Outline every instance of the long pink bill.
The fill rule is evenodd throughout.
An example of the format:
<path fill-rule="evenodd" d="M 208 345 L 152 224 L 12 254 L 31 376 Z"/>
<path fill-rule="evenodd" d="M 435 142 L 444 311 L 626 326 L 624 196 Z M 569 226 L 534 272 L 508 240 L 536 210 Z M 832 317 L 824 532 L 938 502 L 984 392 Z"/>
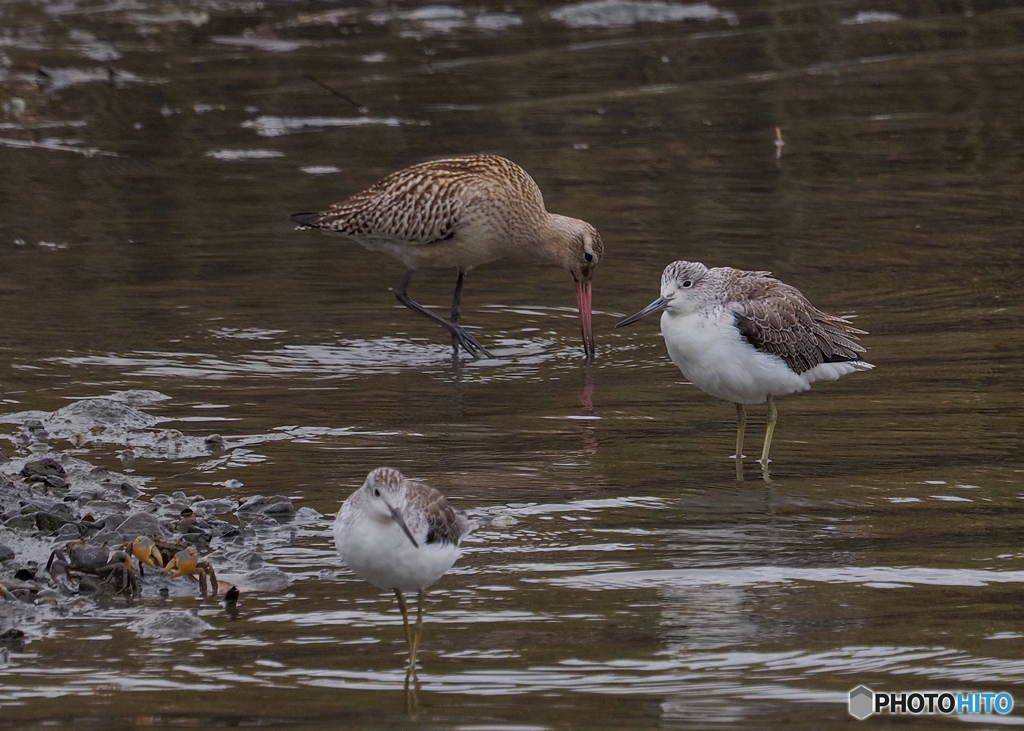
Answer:
<path fill-rule="evenodd" d="M 592 321 L 592 294 L 590 281 L 577 281 L 576 284 L 578 305 L 581 329 L 586 360 L 595 360 L 596 352 Z"/>

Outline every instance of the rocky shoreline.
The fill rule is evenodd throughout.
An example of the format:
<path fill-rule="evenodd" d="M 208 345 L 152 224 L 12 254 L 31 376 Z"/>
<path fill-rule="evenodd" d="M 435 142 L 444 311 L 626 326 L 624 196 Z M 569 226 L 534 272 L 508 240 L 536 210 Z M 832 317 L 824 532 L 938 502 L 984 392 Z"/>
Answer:
<path fill-rule="evenodd" d="M 15 425 L 15 432 L 0 436 L 9 440 L 14 450 L 0 452 L 0 653 L 17 652 L 25 641 L 44 633 L 48 621 L 72 612 L 82 614 L 99 613 L 116 603 L 191 598 L 201 601 L 197 580 L 144 564 L 132 554 L 132 542 L 140 536 L 166 546 L 194 548 L 200 560 L 215 568 L 221 590 L 204 601 L 224 602 L 227 591 L 229 604 L 248 591 L 283 591 L 292 580 L 287 573 L 269 564 L 263 554 L 267 546 L 289 542 L 295 525 L 319 520 L 322 516 L 310 508 L 298 508 L 284 495 L 207 498 L 201 494 L 161 493 L 150 486 L 151 479 L 129 472 L 137 456 L 211 459 L 239 447 L 219 436 L 193 437 L 159 426 L 161 421 L 137 407 L 166 398 L 154 392 L 128 391 L 105 397 L 82 399 L 54 412 L 25 412 L 0 417 L 1 422 Z M 192 633 L 195 623 L 176 616 L 188 611 L 155 614 L 155 621 L 136 628 L 143 634 Z M 122 473 L 88 461 L 89 447 L 124 448 L 118 455 L 127 470 Z M 126 572 L 137 573 L 137 591 L 127 591 L 121 580 Z M 48 565 L 57 548 L 61 558 Z"/>

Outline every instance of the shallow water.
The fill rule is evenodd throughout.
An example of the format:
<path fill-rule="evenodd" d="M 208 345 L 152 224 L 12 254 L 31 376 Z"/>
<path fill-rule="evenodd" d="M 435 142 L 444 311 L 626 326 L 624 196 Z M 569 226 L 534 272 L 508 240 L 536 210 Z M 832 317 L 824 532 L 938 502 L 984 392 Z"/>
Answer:
<path fill-rule="evenodd" d="M 325 516 L 266 546 L 267 561 L 293 576 L 288 591 L 244 594 L 235 620 L 214 602 L 174 601 L 209 625 L 183 641 L 146 635 L 135 621 L 165 608 L 150 602 L 50 620 L 0 668 L 0 727 L 286 725 L 290 728 L 413 726 L 460 729 L 834 727 L 848 721 L 845 693 L 860 683 L 881 690 L 942 689 L 1023 692 L 1024 472 L 1020 439 L 1024 384 L 1020 291 L 1024 157 L 1024 10 L 1018 2 L 774 2 L 687 4 L 617 0 L 571 4 L 368 4 L 211 2 L 124 3 L 6 0 L 0 17 L 0 412 L 53 411 L 81 398 L 143 388 L 168 396 L 143 409 L 188 438 L 220 433 L 237 445 L 223 460 L 149 445 L 132 466 L 154 492 L 218 495 L 286 493 Z M 554 268 L 487 266 L 468 277 L 463 317 L 498 360 L 453 365 L 441 331 L 393 303 L 401 266 L 341 240 L 293 231 L 286 214 L 327 204 L 404 165 L 445 154 L 504 153 L 537 177 L 551 210 L 590 219 L 603 233 L 608 253 L 594 281 L 598 362 L 582 365 L 571 281 Z M 613 322 L 655 298 L 662 266 L 677 257 L 775 272 L 828 311 L 855 316 L 876 369 L 780 401 L 771 484 L 733 477 L 734 409 L 681 382 L 653 322 L 613 331 Z M 459 564 L 432 591 L 415 706 L 407 709 L 400 620 L 393 600 L 348 575 L 332 551 L 329 516 L 371 468 L 384 463 L 429 481 L 476 517 L 508 515 L 517 523 L 475 531 Z M 454 277 L 426 272 L 413 282 L 414 297 L 443 307 Z M 119 468 L 120 442 L 85 444 L 82 458 Z M 748 424 L 748 455 L 759 445 L 762 411 Z"/>

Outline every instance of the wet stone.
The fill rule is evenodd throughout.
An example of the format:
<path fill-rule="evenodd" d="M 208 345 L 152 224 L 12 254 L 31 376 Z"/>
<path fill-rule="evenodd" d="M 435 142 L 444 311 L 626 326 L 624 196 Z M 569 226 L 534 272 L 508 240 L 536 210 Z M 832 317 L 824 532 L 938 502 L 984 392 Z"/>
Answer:
<path fill-rule="evenodd" d="M 209 450 L 213 453 L 218 453 L 224 451 L 225 447 L 225 442 L 222 436 L 218 434 L 214 434 L 207 437 L 204 441 L 204 443 Z"/>
<path fill-rule="evenodd" d="M 238 528 L 228 523 L 220 522 L 214 529 L 216 536 L 221 539 L 230 539 L 239 537 L 241 534 Z"/>
<path fill-rule="evenodd" d="M 17 515 L 8 519 L 4 524 L 7 528 L 14 530 L 34 530 L 36 527 L 35 515 L 28 514 L 30 515 Z"/>
<path fill-rule="evenodd" d="M 251 550 L 242 550 L 236 557 L 237 563 L 243 568 L 250 570 L 254 570 L 262 567 L 264 563 L 264 559 L 258 552 Z"/>
<path fill-rule="evenodd" d="M 65 517 L 54 513 L 39 512 L 35 514 L 35 523 L 39 530 L 48 533 L 54 533 L 60 530 L 62 526 L 69 522 Z"/>
<path fill-rule="evenodd" d="M 36 419 L 29 419 L 24 422 L 22 426 L 22 431 L 34 439 L 46 439 L 48 434 L 42 422 Z"/>
<path fill-rule="evenodd" d="M 87 531 L 86 527 L 81 524 L 73 522 L 68 522 L 61 526 L 57 534 L 58 537 L 62 539 L 74 540 L 82 537 Z"/>
<path fill-rule="evenodd" d="M 205 631 L 213 627 L 192 612 L 168 610 L 154 613 L 137 621 L 131 623 L 127 626 L 141 636 L 168 639 L 186 639 L 196 637 Z"/>
<path fill-rule="evenodd" d="M 0 646 L 7 648 L 15 652 L 19 652 L 24 648 L 25 640 L 25 632 L 16 628 L 10 628 L 0 633 Z"/>
<path fill-rule="evenodd" d="M 89 537 L 88 542 L 95 545 L 107 545 L 120 544 L 125 540 L 121 533 L 113 529 L 105 529 Z"/>
<path fill-rule="evenodd" d="M 28 515 L 38 512 L 48 512 L 56 503 L 52 501 L 47 502 L 42 500 L 32 499 L 22 503 L 20 510 L 21 514 Z"/>
<path fill-rule="evenodd" d="M 105 492 L 97 489 L 85 489 L 72 496 L 75 501 L 83 505 L 92 501 L 102 499 L 106 494 Z"/>
<path fill-rule="evenodd" d="M 120 513 L 127 510 L 129 507 L 128 503 L 119 501 L 101 500 L 99 501 L 92 501 L 82 506 L 83 510 L 93 514 L 101 514 Z"/>
<path fill-rule="evenodd" d="M 283 571 L 274 567 L 264 567 L 248 573 L 242 583 L 249 591 L 280 591 L 285 589 L 291 584 L 291 578 Z"/>
<path fill-rule="evenodd" d="M 97 527 L 104 529 L 117 529 L 120 525 L 124 523 L 128 516 L 120 513 L 115 513 L 115 514 L 107 516 L 96 522 Z"/>
<path fill-rule="evenodd" d="M 131 540 L 138 536 L 169 538 L 169 534 L 154 515 L 143 513 L 138 513 L 131 516 L 118 526 L 117 531 L 127 540 Z"/>
<path fill-rule="evenodd" d="M 233 512 L 238 505 L 235 501 L 223 498 L 218 499 L 202 500 L 193 503 L 191 506 L 196 512 L 208 515 L 213 514 L 221 514 Z"/>
<path fill-rule="evenodd" d="M 240 515 L 248 515 L 255 514 L 278 518 L 293 516 L 296 510 L 291 500 L 286 497 L 278 495 L 268 496 L 257 495 L 244 501 L 235 512 Z"/>
<path fill-rule="evenodd" d="M 136 497 L 141 494 L 140 490 L 130 482 L 125 480 L 114 482 L 109 481 L 102 483 L 105 488 L 126 497 Z"/>
<path fill-rule="evenodd" d="M 22 514 L 29 514 L 42 512 L 52 514 L 65 519 L 65 521 L 74 520 L 75 514 L 67 504 L 55 501 L 47 502 L 36 500 L 30 500 L 25 503 L 21 510 Z"/>
<path fill-rule="evenodd" d="M 0 562 L 4 562 L 12 560 L 15 556 L 15 552 L 10 548 L 4 545 L 0 544 Z"/>
<path fill-rule="evenodd" d="M 208 550 L 211 537 L 210 535 L 202 531 L 196 530 L 191 530 L 183 535 L 183 539 L 195 547 L 202 552 Z"/>
<path fill-rule="evenodd" d="M 63 466 L 55 459 L 51 457 L 47 457 L 26 463 L 19 474 L 28 481 L 45 481 L 45 478 L 53 477 L 66 478 L 66 472 Z"/>

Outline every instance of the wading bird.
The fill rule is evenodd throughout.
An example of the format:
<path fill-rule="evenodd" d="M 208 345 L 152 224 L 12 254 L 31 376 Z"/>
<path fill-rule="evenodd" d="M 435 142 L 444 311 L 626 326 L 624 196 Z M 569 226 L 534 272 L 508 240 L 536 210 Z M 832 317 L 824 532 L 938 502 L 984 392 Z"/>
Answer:
<path fill-rule="evenodd" d="M 362 486 L 345 501 L 338 513 L 333 530 L 336 548 L 345 563 L 357 576 L 381 589 L 394 591 L 402 614 L 411 667 L 415 667 L 416 655 L 422 633 L 425 591 L 450 569 L 461 554 L 460 542 L 472 527 L 465 515 L 456 512 L 442 494 L 423 482 L 408 480 L 397 470 L 384 467 L 372 470 Z M 405 592 L 419 595 L 415 629 L 410 627 Z"/>
<path fill-rule="evenodd" d="M 294 213 L 291 217 L 300 230 L 316 228 L 345 235 L 367 249 L 387 253 L 402 261 L 408 270 L 394 293 L 399 303 L 449 330 L 456 353 L 460 346 L 475 359 L 491 355 L 460 323 L 461 301 L 465 275 L 475 267 L 501 259 L 550 262 L 570 271 L 575 281 L 585 356 L 593 360 L 595 352 L 591 315 L 591 278 L 603 255 L 603 243 L 596 229 L 585 221 L 546 212 L 540 188 L 522 168 L 501 156 L 480 155 L 430 161 L 394 172 L 369 188 L 321 212 Z M 407 291 L 415 271 L 423 269 L 454 268 L 458 272 L 449 321 L 411 299 Z"/>
<path fill-rule="evenodd" d="M 874 368 L 859 356 L 866 350 L 858 344 L 858 335 L 867 334 L 844 319 L 817 310 L 799 290 L 770 276 L 770 272 L 718 267 L 710 269 L 700 262 L 676 261 L 664 269 L 660 297 L 642 310 L 616 324 L 619 328 L 661 311 L 661 329 L 671 359 L 689 381 L 711 396 L 736 403 L 738 423 L 736 444 L 737 476 L 742 479 L 742 450 L 746 418 L 745 405 L 768 403 L 768 420 L 760 463 L 766 477 L 770 448 L 777 417 L 774 397 L 807 390 L 818 380 L 836 380 L 845 375 Z"/>

